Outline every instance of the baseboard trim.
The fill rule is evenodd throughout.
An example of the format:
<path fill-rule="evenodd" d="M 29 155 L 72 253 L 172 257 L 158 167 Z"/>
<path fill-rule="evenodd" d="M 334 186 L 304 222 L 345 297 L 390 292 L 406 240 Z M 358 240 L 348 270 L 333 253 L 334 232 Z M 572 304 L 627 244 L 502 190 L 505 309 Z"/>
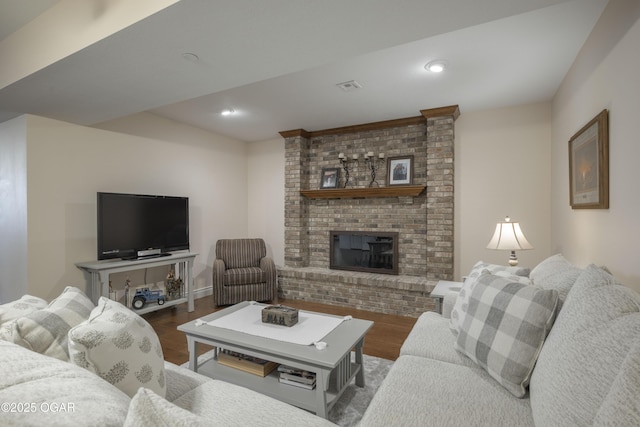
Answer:
<path fill-rule="evenodd" d="M 209 286 L 202 288 L 196 289 L 192 292 L 194 292 L 194 299 L 196 299 L 203 298 L 208 296 L 212 296 L 213 292 L 213 286 Z"/>

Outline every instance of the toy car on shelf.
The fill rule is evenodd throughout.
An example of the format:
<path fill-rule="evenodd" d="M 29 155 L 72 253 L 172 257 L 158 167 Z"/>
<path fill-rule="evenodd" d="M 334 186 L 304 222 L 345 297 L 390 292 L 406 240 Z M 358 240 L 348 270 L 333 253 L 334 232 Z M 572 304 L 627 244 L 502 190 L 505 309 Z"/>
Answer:
<path fill-rule="evenodd" d="M 147 288 L 141 288 L 136 290 L 136 292 L 132 300 L 132 306 L 137 309 L 143 308 L 147 302 L 152 302 L 156 300 L 158 305 L 162 305 L 165 303 L 166 299 L 165 295 L 160 290 L 156 290 L 152 291 Z"/>

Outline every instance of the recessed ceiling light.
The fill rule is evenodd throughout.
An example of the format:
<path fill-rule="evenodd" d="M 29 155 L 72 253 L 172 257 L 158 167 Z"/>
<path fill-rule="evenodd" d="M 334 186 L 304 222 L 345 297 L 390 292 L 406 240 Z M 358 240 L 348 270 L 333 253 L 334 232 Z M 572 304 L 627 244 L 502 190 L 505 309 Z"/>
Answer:
<path fill-rule="evenodd" d="M 199 61 L 199 57 L 195 54 L 193 53 L 187 52 L 182 54 L 183 59 L 193 62 L 197 62 Z"/>
<path fill-rule="evenodd" d="M 226 109 L 221 112 L 221 115 L 226 116 L 232 115 L 236 112 L 235 111 L 234 109 Z"/>
<path fill-rule="evenodd" d="M 438 60 L 434 61 L 432 61 L 426 64 L 424 68 L 428 71 L 435 73 L 439 73 L 444 71 L 446 67 L 446 66 L 445 62 Z"/>
<path fill-rule="evenodd" d="M 339 88 L 346 92 L 362 88 L 362 85 L 357 82 L 358 81 L 353 80 L 345 82 L 336 84 Z"/>

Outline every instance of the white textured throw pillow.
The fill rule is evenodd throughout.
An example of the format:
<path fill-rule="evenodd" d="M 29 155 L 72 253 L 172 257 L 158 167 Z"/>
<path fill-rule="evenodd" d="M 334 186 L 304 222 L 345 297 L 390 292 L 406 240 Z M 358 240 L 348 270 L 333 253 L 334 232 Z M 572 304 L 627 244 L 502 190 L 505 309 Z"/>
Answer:
<path fill-rule="evenodd" d="M 508 278 L 483 273 L 478 279 L 470 296 L 468 309 L 461 325 L 455 345 L 456 350 L 461 351 L 474 361 L 516 397 L 524 397 L 529 380 L 543 343 L 554 322 L 558 303 L 558 292 L 554 290 L 545 290 L 513 281 Z"/>
<path fill-rule="evenodd" d="M 560 254 L 556 254 L 545 259 L 532 270 L 529 277 L 534 285 L 546 289 L 555 289 L 558 291 L 561 305 L 565 300 L 571 288 L 577 279 L 584 270 L 573 265 Z"/>
<path fill-rule="evenodd" d="M 23 295 L 20 299 L 4 304 L 0 305 L 0 326 L 38 310 L 45 308 L 49 304 L 44 299 L 29 295 Z"/>
<path fill-rule="evenodd" d="M 454 335 L 457 335 L 460 329 L 460 325 L 466 313 L 468 306 L 469 297 L 476 283 L 478 276 L 472 277 L 468 276 L 465 280 L 451 311 L 449 319 L 449 328 Z M 486 274 L 490 273 L 485 270 Z"/>
<path fill-rule="evenodd" d="M 140 387 L 145 387 L 165 398 L 166 391 L 164 361 L 161 345 L 153 328 L 140 316 L 117 302 L 101 296 L 96 308 L 92 311 L 87 321 L 80 324 L 69 331 L 69 353 L 72 362 L 95 373 L 130 396 L 134 396 Z"/>
<path fill-rule="evenodd" d="M 464 318 L 468 305 L 470 295 L 475 285 L 477 279 L 483 274 L 493 274 L 504 277 L 509 277 L 516 281 L 525 284 L 531 283 L 528 277 L 529 269 L 517 267 L 510 267 L 486 263 L 482 261 L 478 261 L 474 266 L 464 282 L 452 309 L 449 318 L 449 327 L 453 334 L 457 335 L 460 328 L 460 324 Z"/>
<path fill-rule="evenodd" d="M 1 326 L 0 338 L 4 339 L 41 354 L 67 361 L 69 360 L 67 337 L 68 331 L 74 326 L 86 320 L 94 307 L 93 303 L 82 291 L 77 288 L 69 286 L 45 308 L 27 314 Z"/>

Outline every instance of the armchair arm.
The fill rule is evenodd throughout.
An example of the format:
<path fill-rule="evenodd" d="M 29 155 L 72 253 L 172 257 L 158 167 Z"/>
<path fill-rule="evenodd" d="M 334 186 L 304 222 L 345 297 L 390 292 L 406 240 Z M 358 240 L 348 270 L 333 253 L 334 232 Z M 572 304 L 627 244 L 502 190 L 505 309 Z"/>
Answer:
<path fill-rule="evenodd" d="M 212 289 L 214 300 L 216 306 L 220 304 L 223 299 L 223 295 L 224 275 L 226 268 L 224 261 L 220 259 L 215 259 L 213 264 L 212 275 Z"/>
<path fill-rule="evenodd" d="M 271 299 L 273 303 L 277 303 L 278 298 L 277 287 L 277 272 L 275 264 L 272 258 L 268 257 L 263 257 L 260 261 L 260 267 L 265 273 L 266 277 L 266 281 L 271 293 Z"/>

